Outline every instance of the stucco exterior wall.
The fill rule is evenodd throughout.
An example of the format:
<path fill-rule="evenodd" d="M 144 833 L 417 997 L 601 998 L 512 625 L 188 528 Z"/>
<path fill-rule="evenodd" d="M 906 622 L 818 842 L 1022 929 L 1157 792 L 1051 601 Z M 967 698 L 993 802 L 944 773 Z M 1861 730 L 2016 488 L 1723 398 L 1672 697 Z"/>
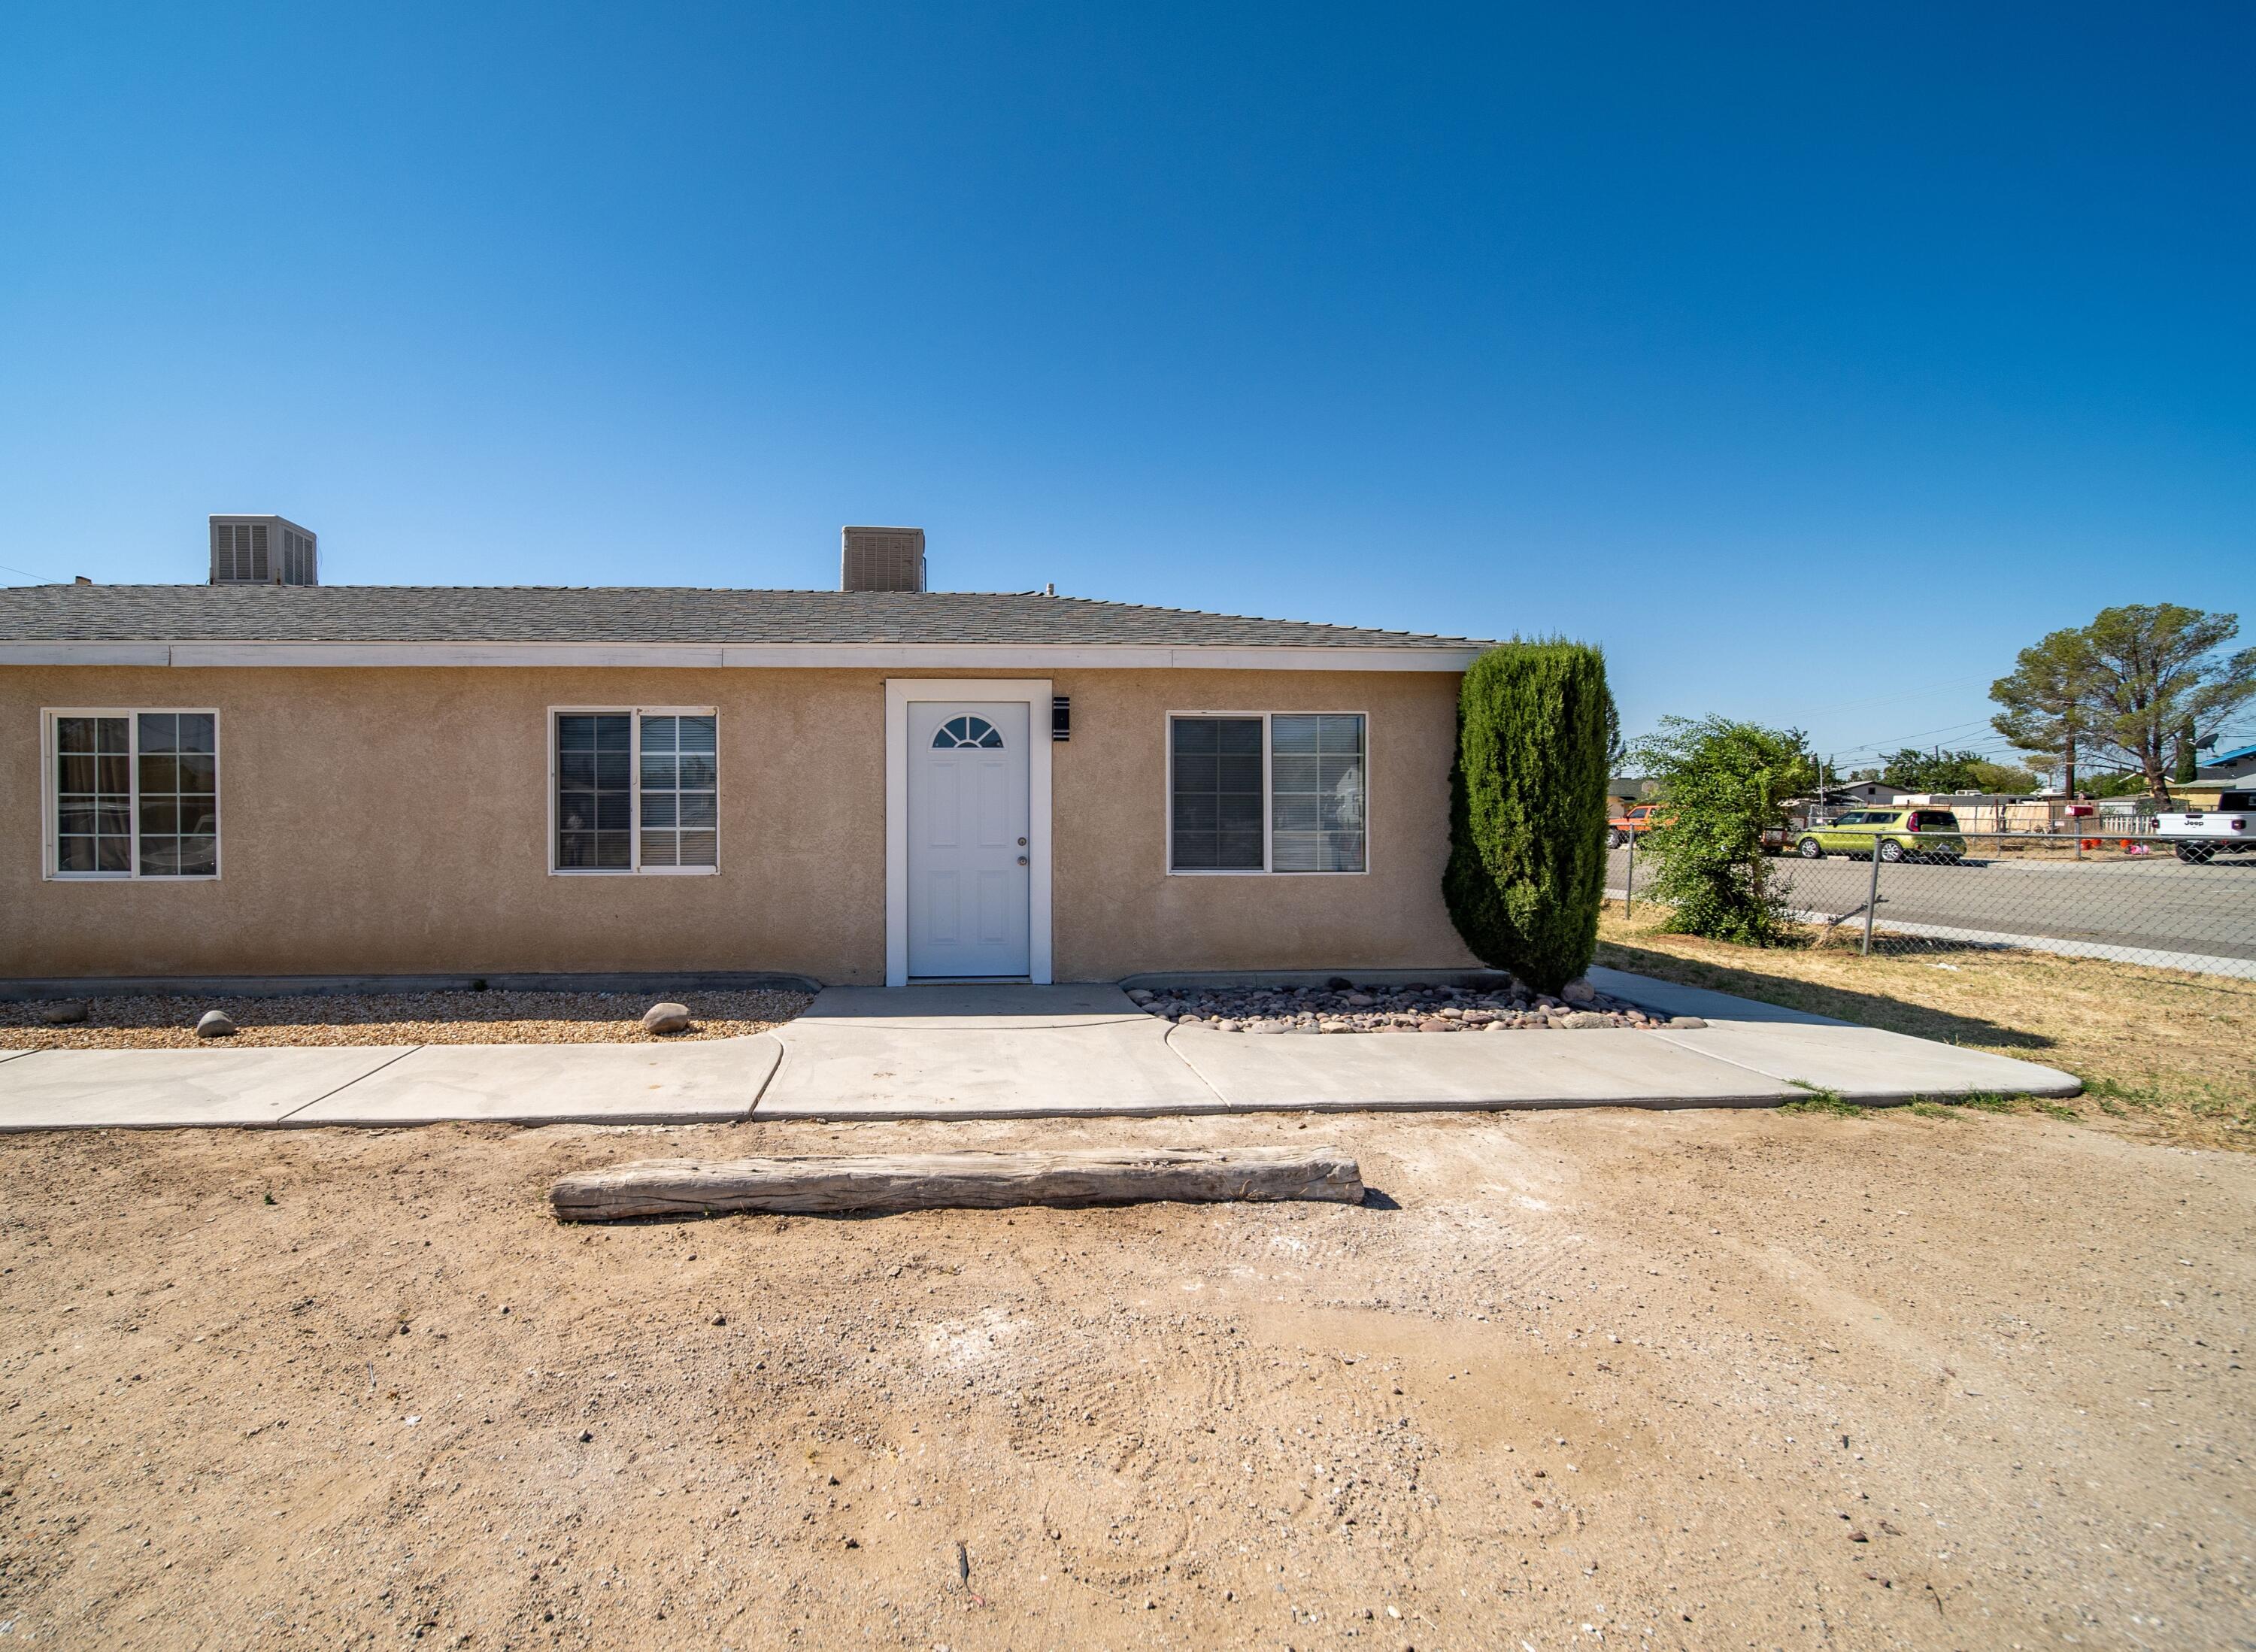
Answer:
<path fill-rule="evenodd" d="M 883 980 L 885 944 L 884 671 L 871 670 L 161 668 L 10 667 L 0 678 L 0 977 L 733 970 L 787 970 L 839 983 Z M 1068 980 L 1167 969 L 1463 966 L 1470 962 L 1440 901 L 1456 678 L 1448 674 L 1056 671 L 1052 682 L 1075 700 L 1074 738 L 1054 746 L 1054 974 Z M 1166 871 L 1165 716 L 1170 710 L 1361 710 L 1370 716 L 1370 873 L 1348 876 L 1170 877 Z M 217 881 L 60 881 L 42 877 L 39 711 L 54 707 L 215 708 L 220 711 L 222 876 Z M 720 871 L 713 876 L 558 876 L 549 873 L 548 710 L 562 706 L 713 706 L 718 710 Z"/>

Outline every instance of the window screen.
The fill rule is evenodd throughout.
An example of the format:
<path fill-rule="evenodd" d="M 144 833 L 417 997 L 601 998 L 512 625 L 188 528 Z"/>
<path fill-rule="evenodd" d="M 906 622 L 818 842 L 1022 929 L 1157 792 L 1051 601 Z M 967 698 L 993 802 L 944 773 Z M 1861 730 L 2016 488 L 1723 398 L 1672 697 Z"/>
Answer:
<path fill-rule="evenodd" d="M 1364 720 L 1360 715 L 1275 715 L 1271 717 L 1271 870 L 1277 872 L 1362 872 L 1364 865 L 1365 778 Z"/>
<path fill-rule="evenodd" d="M 646 867 L 716 865 L 716 718 L 711 716 L 644 716 L 640 721 L 640 865 Z"/>
<path fill-rule="evenodd" d="M 557 866 L 560 869 L 632 869 L 631 715 L 621 714 L 568 714 L 557 717 Z"/>
<path fill-rule="evenodd" d="M 210 876 L 217 871 L 216 763 L 214 718 L 210 714 L 144 712 L 137 715 L 137 778 L 138 869 L 142 876 Z"/>
<path fill-rule="evenodd" d="M 1256 717 L 1183 717 L 1172 719 L 1171 865 L 1177 871 L 1261 871 L 1264 867 L 1263 827 L 1262 719 Z"/>

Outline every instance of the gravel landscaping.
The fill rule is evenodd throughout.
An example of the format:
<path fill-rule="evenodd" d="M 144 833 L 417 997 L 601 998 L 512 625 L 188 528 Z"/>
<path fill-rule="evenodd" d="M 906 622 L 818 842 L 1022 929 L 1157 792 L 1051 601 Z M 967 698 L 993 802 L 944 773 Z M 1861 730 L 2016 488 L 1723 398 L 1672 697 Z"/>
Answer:
<path fill-rule="evenodd" d="M 1565 999 L 1540 994 L 1516 982 L 1508 988 L 1481 990 L 1423 984 L 1360 985 L 1336 977 L 1322 987 L 1135 989 L 1128 996 L 1147 1013 L 1181 1025 L 1202 1025 L 1218 1031 L 1257 1034 L 1450 1033 L 1704 1025 L 1695 1018 L 1656 1016 L 1625 1001 L 1599 994 L 1582 983 L 1569 985 Z"/>
<path fill-rule="evenodd" d="M 363 1046 L 406 1044 L 596 1043 L 699 1041 L 743 1036 L 765 1031 L 800 1014 L 812 1000 L 808 993 L 767 990 L 673 994 L 692 1015 L 687 1029 L 661 1035 L 645 1030 L 641 1017 L 659 999 L 648 993 L 464 991 L 418 993 L 252 998 L 136 996 L 81 999 L 84 1019 L 52 1024 L 50 1016 L 70 1013 L 72 1006 L 47 1001 L 0 1003 L 0 1048 L 187 1048 L 209 1042 L 257 1046 Z M 199 1039 L 196 1024 L 214 1010 L 223 1013 L 237 1030 L 219 1040 Z"/>

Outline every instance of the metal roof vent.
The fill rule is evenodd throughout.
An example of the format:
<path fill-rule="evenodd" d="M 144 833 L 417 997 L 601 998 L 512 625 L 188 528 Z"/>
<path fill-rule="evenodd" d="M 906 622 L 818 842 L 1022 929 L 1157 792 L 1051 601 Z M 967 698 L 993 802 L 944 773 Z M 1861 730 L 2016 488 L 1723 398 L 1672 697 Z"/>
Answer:
<path fill-rule="evenodd" d="M 317 535 L 276 515 L 213 515 L 209 519 L 211 554 L 209 582 L 213 584 L 276 584 L 311 586 L 318 583 Z"/>
<path fill-rule="evenodd" d="M 919 527 L 847 526 L 842 529 L 842 591 L 921 591 L 925 589 L 925 531 Z"/>

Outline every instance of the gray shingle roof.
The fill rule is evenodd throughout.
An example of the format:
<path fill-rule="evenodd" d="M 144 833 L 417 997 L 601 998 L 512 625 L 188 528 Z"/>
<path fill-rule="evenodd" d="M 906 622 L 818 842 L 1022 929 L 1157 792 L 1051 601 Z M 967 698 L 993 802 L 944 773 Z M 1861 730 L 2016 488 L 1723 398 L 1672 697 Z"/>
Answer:
<path fill-rule="evenodd" d="M 0 587 L 0 642 L 433 642 L 680 643 L 730 645 L 973 644 L 1468 648 L 1484 645 L 1464 639 L 1025 594 L 800 591 L 652 588 L 122 585 Z"/>

